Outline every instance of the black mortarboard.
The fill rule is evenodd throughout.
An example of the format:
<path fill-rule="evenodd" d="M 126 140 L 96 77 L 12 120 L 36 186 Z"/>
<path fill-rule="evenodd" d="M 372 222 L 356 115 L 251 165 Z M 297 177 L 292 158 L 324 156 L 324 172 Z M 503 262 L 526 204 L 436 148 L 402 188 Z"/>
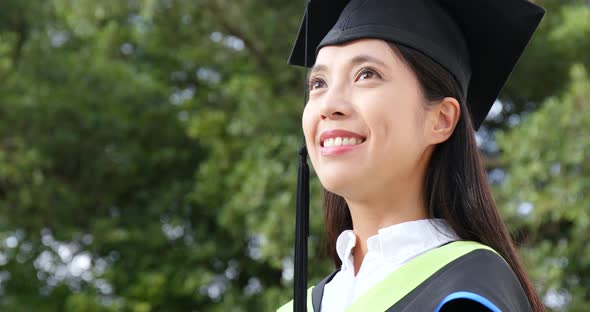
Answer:
<path fill-rule="evenodd" d="M 545 13 L 544 9 L 526 0 L 310 0 L 308 4 L 288 64 L 309 67 L 314 64 L 316 55 L 321 47 L 340 44 L 362 38 L 382 39 L 413 48 L 420 51 L 444 67 L 456 78 L 463 90 L 475 129 L 481 125 Z M 299 311 L 305 309 L 307 232 L 308 198 L 306 151 L 304 147 L 300 152 L 300 175 L 298 183 L 295 271 L 295 308 Z"/>

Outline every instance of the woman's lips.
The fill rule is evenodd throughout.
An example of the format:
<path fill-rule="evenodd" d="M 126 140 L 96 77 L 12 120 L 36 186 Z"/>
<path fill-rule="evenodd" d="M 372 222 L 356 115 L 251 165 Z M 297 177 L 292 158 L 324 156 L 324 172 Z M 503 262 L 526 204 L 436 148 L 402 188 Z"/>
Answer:
<path fill-rule="evenodd" d="M 336 155 L 343 154 L 349 152 L 358 148 L 362 146 L 362 144 L 358 144 L 354 145 L 350 145 L 330 147 L 321 147 L 320 151 L 322 156 Z"/>
<path fill-rule="evenodd" d="M 321 155 L 334 155 L 346 153 L 355 149 L 359 148 L 361 144 L 365 142 L 366 138 L 360 134 L 345 130 L 338 129 L 334 130 L 323 131 L 320 137 Z"/>

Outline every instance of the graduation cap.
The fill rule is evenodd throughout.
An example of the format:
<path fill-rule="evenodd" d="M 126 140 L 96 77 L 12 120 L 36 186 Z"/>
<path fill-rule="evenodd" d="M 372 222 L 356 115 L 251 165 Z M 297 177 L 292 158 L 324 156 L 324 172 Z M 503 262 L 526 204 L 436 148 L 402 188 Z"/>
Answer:
<path fill-rule="evenodd" d="M 386 40 L 418 50 L 448 70 L 458 82 L 467 100 L 467 105 L 475 130 L 479 128 L 499 94 L 545 13 L 543 8 L 526 0 L 310 0 L 307 6 L 288 64 L 309 67 L 313 65 L 318 51 L 324 46 L 341 44 L 363 38 L 369 38 Z M 307 152 L 304 145 L 299 152 L 300 166 L 298 184 L 295 259 L 295 271 L 294 310 L 299 311 L 306 310 L 308 210 L 309 202 Z"/>

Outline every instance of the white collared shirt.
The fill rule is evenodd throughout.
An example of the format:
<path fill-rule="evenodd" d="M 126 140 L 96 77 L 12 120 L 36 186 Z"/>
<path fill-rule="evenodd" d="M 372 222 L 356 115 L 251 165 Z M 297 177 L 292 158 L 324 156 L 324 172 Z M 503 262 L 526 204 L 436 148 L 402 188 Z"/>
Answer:
<path fill-rule="evenodd" d="M 353 251 L 356 244 L 356 236 L 352 230 L 346 230 L 339 235 L 336 244 L 337 253 L 342 262 L 341 269 L 325 287 L 321 307 L 321 311 L 343 311 L 359 297 L 402 265 L 418 255 L 452 241 L 460 239 L 443 219 L 424 219 L 420 220 L 405 222 L 380 229 L 377 234 L 367 240 L 368 249 L 357 275 L 354 275 L 354 264 Z"/>

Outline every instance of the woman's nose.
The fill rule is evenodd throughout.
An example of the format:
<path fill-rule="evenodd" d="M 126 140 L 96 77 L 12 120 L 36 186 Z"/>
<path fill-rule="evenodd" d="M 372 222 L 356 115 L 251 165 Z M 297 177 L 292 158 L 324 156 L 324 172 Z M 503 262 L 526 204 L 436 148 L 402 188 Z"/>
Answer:
<path fill-rule="evenodd" d="M 322 102 L 320 110 L 320 114 L 321 120 L 330 119 L 342 119 L 346 118 L 351 115 L 352 111 L 352 106 L 342 95 L 332 94 L 336 92 L 329 92 L 324 98 Z"/>

